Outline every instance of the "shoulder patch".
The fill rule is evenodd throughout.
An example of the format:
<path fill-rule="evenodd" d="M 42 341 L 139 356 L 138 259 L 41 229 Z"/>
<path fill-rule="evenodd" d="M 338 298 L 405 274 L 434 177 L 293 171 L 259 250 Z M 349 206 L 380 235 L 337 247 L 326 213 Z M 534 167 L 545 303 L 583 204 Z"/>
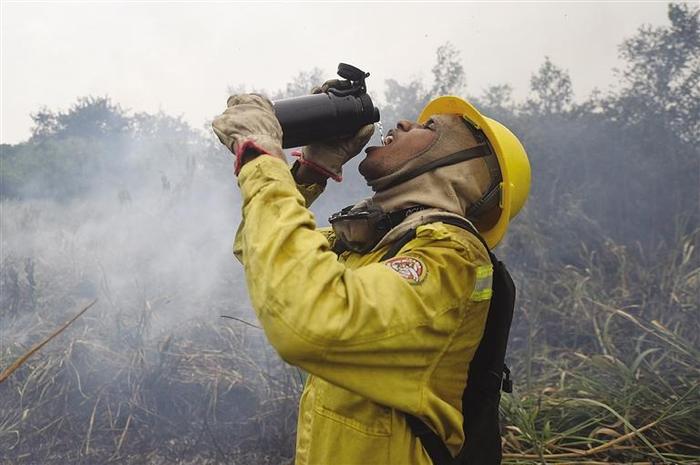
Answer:
<path fill-rule="evenodd" d="M 418 258 L 403 256 L 398 256 L 385 261 L 384 264 L 397 273 L 403 278 L 414 284 L 418 284 L 425 278 L 426 272 L 425 266 Z"/>

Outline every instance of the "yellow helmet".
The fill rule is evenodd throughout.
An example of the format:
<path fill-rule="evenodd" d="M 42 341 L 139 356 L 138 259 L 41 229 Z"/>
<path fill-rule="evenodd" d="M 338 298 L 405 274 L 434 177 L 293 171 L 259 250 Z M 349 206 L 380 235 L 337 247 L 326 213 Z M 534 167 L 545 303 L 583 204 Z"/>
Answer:
<path fill-rule="evenodd" d="M 497 220 L 489 229 L 480 232 L 491 249 L 501 241 L 507 230 L 510 220 L 515 217 L 524 205 L 529 193 L 531 181 L 531 173 L 530 166 L 526 152 L 519 140 L 513 133 L 500 123 L 483 115 L 467 101 L 455 96 L 441 96 L 428 103 L 422 111 L 418 119 L 418 123 L 423 123 L 435 114 L 460 114 L 475 127 L 483 132 L 495 152 L 502 176 L 501 189 L 501 196 L 499 204 L 501 211 Z"/>

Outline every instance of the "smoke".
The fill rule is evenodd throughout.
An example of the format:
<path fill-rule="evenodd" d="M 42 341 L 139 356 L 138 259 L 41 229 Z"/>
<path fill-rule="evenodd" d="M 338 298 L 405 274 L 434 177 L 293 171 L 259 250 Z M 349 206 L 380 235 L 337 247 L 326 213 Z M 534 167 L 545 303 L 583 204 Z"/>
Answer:
<path fill-rule="evenodd" d="M 55 280 L 73 282 L 73 287 L 63 288 L 64 295 L 84 298 L 99 297 L 102 308 L 110 302 L 141 300 L 166 302 L 161 319 L 164 330 L 187 318 L 204 316 L 208 310 L 193 302 L 213 302 L 224 293 L 244 294 L 240 272 L 230 253 L 234 229 L 239 219 L 239 204 L 233 178 L 227 184 L 218 177 L 207 176 L 206 169 L 195 157 L 180 160 L 181 167 L 146 165 L 133 154 L 144 149 L 136 144 L 125 153 L 122 176 L 97 172 L 90 174 L 93 186 L 87 195 L 64 201 L 46 199 L 31 185 L 33 199 L 3 201 L 2 244 L 2 261 L 35 259 L 36 290 L 39 302 L 46 302 L 53 297 L 44 290 L 53 288 Z"/>
<path fill-rule="evenodd" d="M 142 126 L 96 138 L 54 133 L 11 148 L 26 158 L 19 161 L 5 158 L 4 182 L 37 152 L 45 163 L 24 176 L 22 183 L 4 185 L 15 196 L 1 200 L 0 301 L 0 365 L 4 367 L 70 317 L 87 302 L 97 297 L 98 303 L 16 372 L 0 389 L 6 408 L 0 409 L 0 462 L 26 454 L 45 463 L 79 463 L 82 456 L 99 463 L 121 453 L 173 454 L 178 457 L 214 455 L 232 457 L 253 453 L 239 441 L 227 443 L 224 437 L 245 438 L 262 426 L 270 431 L 268 438 L 276 456 L 290 456 L 292 422 L 253 413 L 292 411 L 299 388 L 298 373 L 284 366 L 265 343 L 262 331 L 220 316 L 226 314 L 255 324 L 255 316 L 249 304 L 241 265 L 232 256 L 232 242 L 240 217 L 240 201 L 229 152 L 215 144 L 214 135 L 164 123 L 147 132 Z M 78 156 L 83 166 L 60 171 L 50 169 L 52 156 L 63 165 Z M 206 431 L 206 452 L 192 447 Z M 61 418 L 70 418 L 76 427 L 65 427 Z M 167 123 L 171 119 L 164 115 L 150 115 Z M 63 444 L 57 455 L 56 443 Z"/>
<path fill-rule="evenodd" d="M 99 303 L 0 387 L 0 462 L 26 456 L 47 463 L 101 463 L 120 458 L 136 463 L 195 459 L 200 463 L 238 461 L 263 463 L 244 454 L 262 451 L 268 460 L 291 456 L 300 374 L 282 363 L 265 342 L 263 332 L 235 320 L 221 319 L 224 314 L 255 324 L 241 265 L 232 257 L 231 246 L 240 216 L 240 199 L 229 154 L 209 131 L 198 131 L 165 114 L 129 114 L 105 99 L 87 98 L 65 112 L 42 111 L 34 116 L 34 137 L 22 144 L 2 146 L 0 197 L 0 366 L 5 366 L 95 297 Z M 632 309 L 639 320 L 666 323 L 689 341 L 698 318 L 689 311 L 697 307 L 697 232 L 699 212 L 697 198 L 698 149 L 678 134 L 694 134 L 698 119 L 672 117 L 662 109 L 683 107 L 675 94 L 651 108 L 644 86 L 632 85 L 602 100 L 577 104 L 546 86 L 571 91 L 567 75 L 547 61 L 540 70 L 533 100 L 513 102 L 506 86 L 495 86 L 482 99 L 469 97 L 484 113 L 504 123 L 518 135 L 527 149 L 533 169 L 531 198 L 496 253 L 507 262 L 518 284 L 521 311 L 515 315 L 510 348 L 517 372 L 536 373 L 539 359 L 548 371 L 563 349 L 594 354 L 604 345 L 592 336 L 610 321 L 605 308 Z M 385 102 L 379 101 L 387 128 L 395 119 L 414 117 L 433 89 L 464 81 L 459 76 L 435 76 L 445 82 L 392 82 Z M 371 194 L 356 170 L 361 155 L 345 167 L 343 184 L 331 182 L 312 208 L 319 225 L 327 225 L 328 215 Z M 646 338 L 636 328 L 609 326 L 620 338 L 620 360 L 646 353 Z M 319 83 L 319 72 L 302 73 L 278 98 L 299 94 Z M 570 379 L 565 368 L 550 379 Z M 645 59 L 653 64 L 659 55 L 651 52 Z M 646 82 L 647 75 L 640 71 L 638 82 Z M 459 58 L 443 53 L 442 61 Z"/>

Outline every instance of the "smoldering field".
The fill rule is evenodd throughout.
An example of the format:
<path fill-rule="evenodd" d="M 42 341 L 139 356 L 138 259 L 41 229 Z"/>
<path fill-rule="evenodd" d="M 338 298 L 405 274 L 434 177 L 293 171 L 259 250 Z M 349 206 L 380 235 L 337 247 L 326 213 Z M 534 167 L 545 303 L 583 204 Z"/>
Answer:
<path fill-rule="evenodd" d="M 231 244 L 240 216 L 240 203 L 229 156 L 208 131 L 199 131 L 168 115 L 131 114 L 105 98 L 85 98 L 68 110 L 44 109 L 35 114 L 34 136 L 22 144 L 2 146 L 1 180 L 0 367 L 4 368 L 94 298 L 96 305 L 0 385 L 0 462 L 11 464 L 281 463 L 292 457 L 297 405 L 304 375 L 281 361 L 266 343 L 248 301 L 242 268 L 231 255 Z M 527 147 L 533 170 L 532 198 L 497 252 L 512 269 L 519 291 L 508 361 L 514 370 L 515 394 L 503 396 L 503 445 L 507 463 L 695 463 L 699 462 L 700 286 L 698 182 L 700 178 L 698 139 L 700 43 L 696 9 L 670 6 L 668 27 L 641 31 L 620 47 L 625 66 L 616 88 L 574 103 L 570 76 L 548 60 L 534 71 L 530 99 L 514 103 L 504 83 L 470 97 L 481 110 L 511 127 Z M 402 117 L 413 118 L 430 96 L 451 93 L 469 95 L 467 66 L 451 46 L 438 49 L 433 82 L 388 83 L 386 96 L 378 96 L 385 126 Z M 327 215 L 369 193 L 351 164 L 341 185 L 332 185 L 313 208 L 322 225 Z M 301 93 L 331 75 L 314 71 L 303 73 L 276 97 Z"/>
<path fill-rule="evenodd" d="M 164 169 L 171 177 L 167 181 L 155 171 L 152 184 L 127 179 L 117 188 L 107 180 L 85 197 L 63 202 L 36 199 L 3 202 L 2 315 L 3 367 L 22 351 L 54 329 L 87 302 L 97 298 L 99 303 L 2 386 L 2 461 L 25 463 L 100 463 L 137 454 L 140 460 L 148 460 L 149 452 L 163 455 L 168 461 L 189 456 L 224 458 L 247 443 L 259 444 L 262 439 L 283 444 L 295 427 L 292 400 L 297 392 L 298 374 L 280 363 L 264 343 L 259 330 L 219 316 L 225 314 L 255 321 L 247 301 L 242 272 L 231 256 L 231 241 L 239 216 L 233 184 L 208 180 L 193 160 L 184 159 L 179 171 L 172 166 Z"/>

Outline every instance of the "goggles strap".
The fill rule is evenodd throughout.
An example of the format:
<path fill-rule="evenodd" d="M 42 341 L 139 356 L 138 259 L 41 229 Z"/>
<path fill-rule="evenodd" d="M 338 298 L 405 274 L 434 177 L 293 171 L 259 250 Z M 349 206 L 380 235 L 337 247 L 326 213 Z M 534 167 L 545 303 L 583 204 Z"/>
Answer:
<path fill-rule="evenodd" d="M 424 210 L 431 207 L 420 205 L 416 205 L 399 210 L 388 213 L 385 217 L 388 227 L 387 232 L 397 226 L 402 222 L 410 215 L 419 211 Z"/>
<path fill-rule="evenodd" d="M 420 205 L 416 205 L 402 209 L 382 214 L 375 220 L 373 225 L 374 229 L 377 233 L 373 244 L 365 244 L 370 249 L 380 241 L 382 237 L 392 229 L 402 223 L 408 216 L 431 207 Z M 333 223 L 343 222 L 341 220 L 352 221 L 357 218 L 358 212 L 352 210 L 353 206 L 349 206 L 332 215 L 328 220 L 334 228 L 340 227 Z M 343 240 L 341 236 L 337 235 L 337 239 L 332 249 L 338 256 L 346 250 L 353 250 Z"/>

